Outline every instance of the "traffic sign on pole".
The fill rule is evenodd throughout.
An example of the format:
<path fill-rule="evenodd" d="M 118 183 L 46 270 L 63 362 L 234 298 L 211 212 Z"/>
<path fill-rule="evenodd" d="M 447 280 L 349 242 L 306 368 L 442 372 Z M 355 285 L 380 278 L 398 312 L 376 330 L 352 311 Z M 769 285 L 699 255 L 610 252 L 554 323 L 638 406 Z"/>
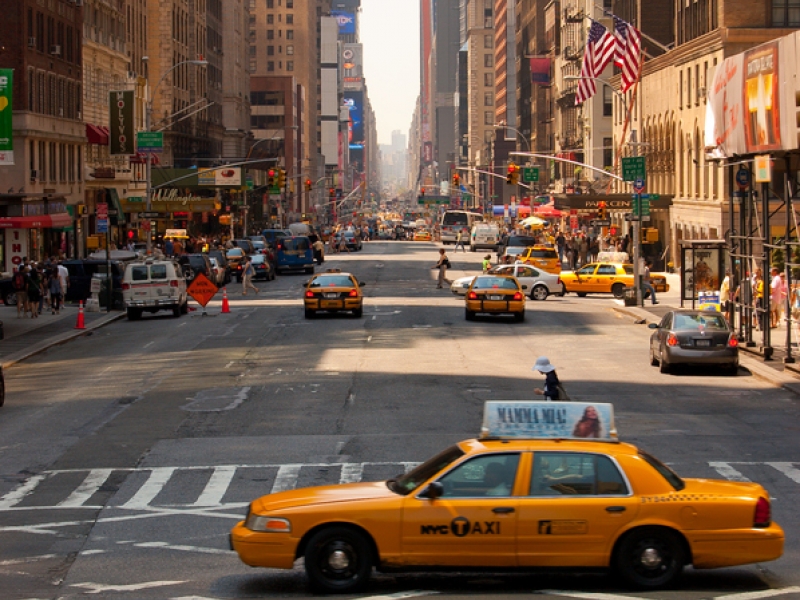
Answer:
<path fill-rule="evenodd" d="M 141 152 L 148 152 L 161 153 L 163 150 L 163 132 L 149 132 L 143 131 L 141 132 L 137 132 L 137 150 Z"/>
<path fill-rule="evenodd" d="M 748 188 L 750 184 L 750 171 L 744 167 L 740 167 L 737 171 L 735 176 L 736 182 L 740 190 L 744 190 Z"/>
<path fill-rule="evenodd" d="M 539 182 L 539 171 L 538 167 L 523 167 L 523 182 Z"/>
<path fill-rule="evenodd" d="M 622 173 L 624 181 L 631 182 L 640 179 L 644 180 L 646 177 L 646 164 L 644 155 L 637 157 L 626 157 L 622 158 Z"/>
<path fill-rule="evenodd" d="M 638 177 L 634 179 L 633 183 L 633 187 L 637 194 L 641 194 L 641 193 L 645 188 L 645 181 L 643 177 Z"/>

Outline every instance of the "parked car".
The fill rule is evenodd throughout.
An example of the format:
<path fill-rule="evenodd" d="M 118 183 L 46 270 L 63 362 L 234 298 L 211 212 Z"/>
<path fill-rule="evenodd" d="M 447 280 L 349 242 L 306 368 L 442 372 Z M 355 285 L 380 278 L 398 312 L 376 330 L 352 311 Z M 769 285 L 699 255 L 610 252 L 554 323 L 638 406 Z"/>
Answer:
<path fill-rule="evenodd" d="M 178 262 L 185 274 L 187 282 L 191 282 L 197 275 L 201 273 L 213 281 L 215 276 L 207 254 L 197 253 L 187 254 L 178 257 Z"/>
<path fill-rule="evenodd" d="M 650 361 L 653 366 L 659 365 L 662 373 L 668 373 L 673 366 L 682 364 L 718 366 L 731 375 L 737 375 L 739 362 L 738 353 L 738 339 L 722 313 L 714 311 L 686 310 L 673 310 L 664 315 L 660 323 L 647 325 L 654 331 L 650 339 Z"/>
<path fill-rule="evenodd" d="M 105 278 L 107 271 L 107 264 L 105 260 L 83 259 L 72 259 L 63 261 L 63 265 L 69 273 L 69 283 L 65 299 L 69 302 L 86 301 L 90 296 L 91 280 L 95 274 Z M 112 289 L 115 307 L 123 307 L 122 288 L 122 281 L 125 271 L 125 265 L 123 261 L 111 260 Z M 105 303 L 105 298 L 101 298 L 101 304 Z"/>
<path fill-rule="evenodd" d="M 269 281 L 275 279 L 275 273 L 266 255 L 262 254 L 256 254 L 250 257 L 251 263 L 254 270 L 253 280 L 262 279 Z"/>
<path fill-rule="evenodd" d="M 177 261 L 146 259 L 148 260 L 128 263 L 124 272 L 122 283 L 122 290 L 125 309 L 129 320 L 138 320 L 144 311 L 155 313 L 160 310 L 171 310 L 174 316 L 178 317 L 188 311 L 187 282 L 184 276 L 183 269 Z"/>
<path fill-rule="evenodd" d="M 3 302 L 7 306 L 15 306 L 17 302 L 16 296 L 16 292 L 13 287 L 13 278 L 0 279 L 0 296 Z"/>
<path fill-rule="evenodd" d="M 355 232 L 347 230 L 338 232 L 334 237 L 334 238 L 337 249 L 341 242 L 343 236 L 346 248 L 351 251 L 360 251 L 362 248 L 362 243 L 359 237 L 355 235 Z"/>
<path fill-rule="evenodd" d="M 256 247 L 250 239 L 232 239 L 232 244 L 236 247 L 242 248 L 246 254 L 251 255 L 256 253 Z"/>

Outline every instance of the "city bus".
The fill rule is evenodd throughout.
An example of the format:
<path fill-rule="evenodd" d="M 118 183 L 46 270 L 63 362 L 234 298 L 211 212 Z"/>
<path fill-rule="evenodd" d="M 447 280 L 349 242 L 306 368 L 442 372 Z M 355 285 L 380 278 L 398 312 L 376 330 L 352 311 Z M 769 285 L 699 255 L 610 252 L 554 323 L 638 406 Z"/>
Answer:
<path fill-rule="evenodd" d="M 483 215 L 478 213 L 461 210 L 446 210 L 442 216 L 440 224 L 440 239 L 443 244 L 455 243 L 459 230 L 466 230 L 464 239 L 465 243 L 468 242 L 470 233 L 474 224 L 483 221 Z"/>

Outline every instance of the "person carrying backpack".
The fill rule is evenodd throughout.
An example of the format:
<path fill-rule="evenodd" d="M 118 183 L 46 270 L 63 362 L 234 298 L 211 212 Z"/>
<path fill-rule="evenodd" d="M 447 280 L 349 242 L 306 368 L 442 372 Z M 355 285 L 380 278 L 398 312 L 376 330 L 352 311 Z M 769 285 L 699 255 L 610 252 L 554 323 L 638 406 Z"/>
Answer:
<path fill-rule="evenodd" d="M 27 295 L 27 269 L 24 265 L 20 265 L 12 280 L 12 286 L 15 292 L 17 301 L 17 318 L 24 317 L 26 313 L 28 300 Z"/>

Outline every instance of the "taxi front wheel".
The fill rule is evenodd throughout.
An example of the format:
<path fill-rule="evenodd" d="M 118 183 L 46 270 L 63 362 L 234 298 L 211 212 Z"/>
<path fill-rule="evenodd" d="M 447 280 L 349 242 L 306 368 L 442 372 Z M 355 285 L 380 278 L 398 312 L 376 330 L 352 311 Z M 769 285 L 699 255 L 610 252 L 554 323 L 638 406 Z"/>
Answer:
<path fill-rule="evenodd" d="M 312 590 L 329 593 L 349 593 L 363 588 L 370 576 L 373 564 L 372 550 L 368 541 L 360 532 L 346 527 L 335 526 L 323 529 L 315 534 L 309 541 L 305 553 L 305 568 Z"/>
<path fill-rule="evenodd" d="M 681 573 L 685 562 L 685 555 L 682 542 L 674 532 L 659 528 L 642 528 L 629 533 L 622 541 L 615 558 L 615 569 L 627 584 L 639 589 L 653 589 L 666 587 L 675 582 Z"/>

